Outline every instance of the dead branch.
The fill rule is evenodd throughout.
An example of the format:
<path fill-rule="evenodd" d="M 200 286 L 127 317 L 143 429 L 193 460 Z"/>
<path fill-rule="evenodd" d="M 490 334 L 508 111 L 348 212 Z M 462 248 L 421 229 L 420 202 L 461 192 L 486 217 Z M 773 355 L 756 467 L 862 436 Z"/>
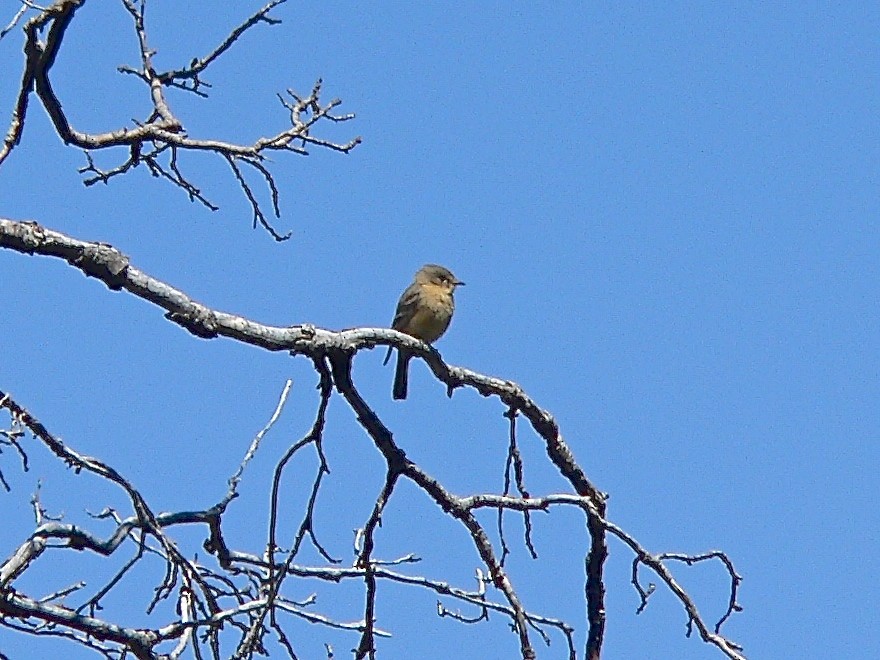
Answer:
<path fill-rule="evenodd" d="M 271 194 L 272 214 L 280 218 L 278 187 L 270 170 L 265 164 L 267 153 L 281 151 L 307 155 L 310 145 L 348 154 L 361 140 L 360 136 L 343 143 L 311 135 L 318 123 L 337 123 L 353 120 L 354 114 L 336 115 L 335 111 L 342 102 L 338 99 L 322 101 L 322 80 L 317 81 L 308 95 L 301 96 L 287 89 L 290 101 L 279 95 L 282 106 L 289 115 L 289 127 L 270 136 L 245 144 L 207 138 L 199 139 L 190 136 L 182 119 L 174 115 L 165 90 L 175 89 L 207 96 L 203 89 L 210 86 L 200 78 L 209 66 L 232 48 L 246 32 L 260 24 L 278 25 L 281 21 L 270 16 L 270 12 L 287 0 L 273 0 L 231 31 L 228 37 L 207 56 L 193 60 L 189 66 L 171 71 L 155 71 L 152 58 L 155 52 L 149 44 L 145 18 L 146 0 L 121 0 L 132 20 L 141 58 L 140 67 L 120 66 L 119 72 L 134 75 L 146 84 L 151 104 L 144 121 L 99 133 L 86 133 L 74 128 L 53 88 L 49 75 L 64 43 L 64 38 L 78 11 L 88 0 L 56 0 L 50 7 L 40 10 L 24 24 L 25 58 L 20 87 L 8 130 L 0 150 L 0 165 L 6 160 L 21 140 L 32 94 L 36 96 L 48 114 L 58 135 L 64 143 L 84 150 L 88 162 L 80 171 L 87 186 L 108 182 L 144 164 L 152 175 L 166 180 L 209 209 L 218 209 L 183 172 L 178 161 L 181 154 L 189 152 L 207 152 L 216 154 L 230 165 L 236 181 L 252 207 L 254 226 L 260 225 L 279 241 L 290 237 L 275 232 L 253 191 L 242 174 L 240 164 L 255 169 Z M 121 148 L 128 154 L 119 165 L 106 170 L 98 168 L 91 156 L 93 151 Z M 13 28 L 24 15 L 24 5 L 1 35 Z"/>
<path fill-rule="evenodd" d="M 648 567 L 681 603 L 688 617 L 688 629 L 696 628 L 702 639 L 732 659 L 742 660 L 741 647 L 719 634 L 720 628 L 733 612 L 741 609 L 735 596 L 741 579 L 724 553 L 716 551 L 699 555 L 651 554 L 635 539 L 606 518 L 606 498 L 580 469 L 551 415 L 539 407 L 517 384 L 446 364 L 436 350 L 404 334 L 380 327 L 330 331 L 304 324 L 287 327 L 268 326 L 204 306 L 177 289 L 135 268 L 127 257 L 110 245 L 78 240 L 34 223 L 0 219 L 0 247 L 23 253 L 58 257 L 114 290 L 125 290 L 163 309 L 168 319 L 200 338 L 226 337 L 267 349 L 305 356 L 312 361 L 320 381 L 317 413 L 311 431 L 286 451 L 276 466 L 265 552 L 260 556 L 228 547 L 221 519 L 235 499 L 242 474 L 283 407 L 289 383 L 265 429 L 252 442 L 220 503 L 205 511 L 154 514 L 132 484 L 98 459 L 82 456 L 59 441 L 10 397 L 0 393 L 0 407 L 11 411 L 13 426 L 3 434 L 20 442 L 25 429 L 73 469 L 89 471 L 123 488 L 131 503 L 133 514 L 118 519 L 116 531 L 105 539 L 61 521 L 43 521 L 0 568 L 1 593 L 13 593 L 12 583 L 50 548 L 49 541 L 62 542 L 61 547 L 94 552 L 106 556 L 134 544 L 136 562 L 147 552 L 163 558 L 167 572 L 150 607 L 177 592 L 178 620 L 134 637 L 115 629 L 110 637 L 103 623 L 61 616 L 57 610 L 31 608 L 26 596 L 6 600 L 6 616 L 64 625 L 78 641 L 85 637 L 124 646 L 138 657 L 152 657 L 158 645 L 168 642 L 196 644 L 197 629 L 215 657 L 220 657 L 219 621 L 235 622 L 240 635 L 234 657 L 249 658 L 264 652 L 270 630 L 293 658 L 296 654 L 277 617 L 279 612 L 359 633 L 357 657 L 375 657 L 376 637 L 384 633 L 375 624 L 375 597 L 384 580 L 422 587 L 479 609 L 476 617 L 466 617 L 438 604 L 439 614 L 464 622 L 483 621 L 489 609 L 509 617 L 523 660 L 536 657 L 531 630 L 550 643 L 544 628 L 556 629 L 566 638 L 571 659 L 575 657 L 570 625 L 528 611 L 475 512 L 482 507 L 525 514 L 558 506 L 575 506 L 583 512 L 590 541 L 586 550 L 587 658 L 599 658 L 605 625 L 603 573 L 607 533 L 621 540 L 634 554 L 633 583 L 644 607 L 650 594 L 638 581 L 638 566 Z M 424 360 L 451 395 L 459 387 L 472 387 L 484 396 L 498 398 L 506 405 L 511 437 L 506 474 L 512 469 L 517 495 L 510 495 L 511 480 L 506 476 L 503 494 L 454 495 L 397 447 L 390 431 L 356 389 L 351 371 L 354 353 L 377 345 L 403 347 Z M 332 392 L 340 393 L 387 464 L 384 484 L 356 540 L 357 557 L 352 567 L 340 567 L 317 540 L 313 510 L 329 467 L 322 450 L 324 418 Z M 412 555 L 389 562 L 376 557 L 378 528 L 385 508 L 402 478 L 417 486 L 444 512 L 462 524 L 482 562 L 477 592 L 468 592 L 428 578 L 397 573 L 386 566 L 417 562 Z M 710 559 L 719 559 L 732 577 L 729 609 L 712 631 L 666 565 L 672 560 L 691 564 Z M 337 622 L 285 597 L 282 588 L 286 579 L 306 577 L 331 583 L 354 579 L 364 583 L 364 618 L 358 622 Z M 312 446 L 317 467 L 307 508 L 288 550 L 282 550 L 275 526 L 280 514 L 279 480 L 292 456 Z M 573 493 L 534 497 L 525 489 L 522 460 L 516 449 L 516 419 L 521 414 L 543 441 L 550 461 L 571 486 Z M 168 532 L 179 525 L 205 525 L 205 548 L 218 562 L 214 569 L 181 556 Z M 302 566 L 294 560 L 307 537 L 327 563 L 320 566 Z M 107 591 L 103 589 L 88 605 L 93 607 Z"/>

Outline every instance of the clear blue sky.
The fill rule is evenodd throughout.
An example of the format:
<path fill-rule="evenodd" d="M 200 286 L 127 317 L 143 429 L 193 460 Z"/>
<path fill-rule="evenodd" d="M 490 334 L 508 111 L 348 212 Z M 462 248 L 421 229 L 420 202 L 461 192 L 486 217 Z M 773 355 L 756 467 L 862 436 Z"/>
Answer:
<path fill-rule="evenodd" d="M 880 413 L 880 257 L 880 7 L 872 3 L 391 3 L 292 3 L 274 12 L 284 24 L 252 31 L 204 76 L 214 86 L 208 101 L 171 93 L 171 104 L 193 136 L 249 141 L 282 129 L 285 117 L 274 95 L 290 86 L 306 93 L 318 76 L 358 119 L 324 134 L 365 140 L 352 154 L 276 155 L 272 164 L 281 192 L 283 245 L 250 226 L 250 209 L 224 164 L 205 156 L 183 156 L 182 167 L 223 210 L 212 214 L 142 169 L 105 187 L 84 188 L 76 171 L 85 159 L 59 143 L 41 109 L 32 106 L 22 144 L 0 171 L 0 216 L 37 221 L 82 239 L 109 242 L 129 255 L 134 264 L 212 307 L 271 324 L 313 323 L 328 328 L 388 325 L 398 296 L 421 263 L 442 262 L 464 280 L 452 329 L 437 345 L 448 362 L 518 382 L 555 417 L 589 477 L 611 496 L 608 515 L 653 552 L 725 549 L 744 578 L 738 613 L 725 628 L 751 658 L 872 658 L 880 655 L 873 559 L 880 548 L 880 516 L 877 509 Z M 8 391 L 75 449 L 105 459 L 134 482 L 159 510 L 202 508 L 217 502 L 252 436 L 267 421 L 286 377 L 295 380 L 291 403 L 245 480 L 232 520 L 238 547 L 260 553 L 271 466 L 312 421 L 315 378 L 309 362 L 221 340 L 196 340 L 140 299 L 108 290 L 59 261 L 0 252 L 4 300 L 0 389 Z M 382 368 L 379 350 L 357 357 L 354 380 L 412 458 L 458 494 L 500 490 L 507 432 L 500 403 L 460 390 L 450 402 L 422 364 L 413 364 L 409 401 L 391 402 L 391 368 Z M 143 117 L 148 98 L 136 79 L 115 74 L 116 65 L 138 63 L 130 21 L 118 3 L 91 2 L 80 12 L 55 71 L 56 89 L 75 126 L 97 133 Z M 433 597 L 389 587 L 379 597 L 379 626 L 396 634 L 379 646 L 383 659 L 450 657 L 472 660 L 512 658 L 518 649 L 501 616 L 474 628 L 435 618 Z M 609 539 L 606 658 L 719 659 L 720 652 L 684 635 L 686 615 L 662 587 L 642 615 L 629 580 L 630 551 Z M 339 398 L 332 402 L 326 440 L 332 471 L 316 527 L 333 554 L 351 563 L 351 530 L 363 524 L 382 477 L 382 462 Z M 515 543 L 512 577 L 531 609 L 575 623 L 583 650 L 582 550 L 586 547 L 581 519 L 569 511 L 535 518 L 536 563 Z M 376 553 L 390 559 L 413 551 L 425 559 L 413 572 L 471 587 L 477 560 L 464 533 L 409 488 L 387 513 Z M 34 528 L 26 501 L 40 478 L 47 509 L 107 531 L 82 513 L 126 504 L 120 494 L 40 460 L 33 448 L 34 470 L 23 475 L 9 451 L 0 460 L 14 493 L 0 495 L 5 556 Z M 260 2 L 153 3 L 149 26 L 158 68 L 175 68 L 205 53 Z M 713 623 L 726 607 L 727 580 L 720 567 L 673 568 Z M 522 432 L 527 484 L 535 495 L 564 489 L 531 433 Z M 0 42 L 0 109 L 8 118 L 20 74 L 21 36 L 13 33 Z M 362 616 L 360 587 L 323 591 L 317 610 L 351 621 Z M 295 624 L 303 657 L 319 657 L 325 640 L 344 658 L 356 639 Z M 58 576 L 59 552 L 21 585 L 39 596 L 80 578 Z M 15 658 L 49 657 L 29 640 L 3 630 L 0 650 Z M 92 593 L 113 570 L 93 557 L 78 558 Z M 127 592 L 135 621 L 158 577 L 143 570 L 140 596 Z M 58 641 L 47 646 L 73 660 L 95 656 Z M 558 636 L 539 658 L 563 657 Z M 291 511 L 305 487 L 290 478 Z M 190 534 L 188 552 L 200 552 L 201 535 Z M 304 598 L 320 585 L 302 583 L 294 592 Z"/>

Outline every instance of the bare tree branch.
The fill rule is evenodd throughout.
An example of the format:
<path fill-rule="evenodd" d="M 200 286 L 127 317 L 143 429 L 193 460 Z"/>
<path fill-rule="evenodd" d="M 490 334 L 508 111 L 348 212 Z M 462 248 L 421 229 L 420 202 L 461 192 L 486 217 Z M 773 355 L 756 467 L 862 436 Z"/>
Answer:
<path fill-rule="evenodd" d="M 25 60 L 18 97 L 0 153 L 1 165 L 20 142 L 25 123 L 31 93 L 35 92 L 63 143 L 85 150 L 87 163 L 79 172 L 88 175 L 83 181 L 87 186 L 105 182 L 129 172 L 143 163 L 153 176 L 165 179 L 186 192 L 191 201 L 197 201 L 212 210 L 218 210 L 180 170 L 177 158 L 184 152 L 212 152 L 228 162 L 240 187 L 253 208 L 254 226 L 261 225 L 277 240 L 284 240 L 290 236 L 277 233 L 268 221 L 256 197 L 237 166 L 240 161 L 257 170 L 270 191 L 274 216 L 280 217 L 278 188 L 271 172 L 263 163 L 267 152 L 284 151 L 308 155 L 307 144 L 348 154 L 360 141 L 359 136 L 342 143 L 314 136 L 310 132 L 320 122 L 342 123 L 353 118 L 354 114 L 334 115 L 334 111 L 342 102 L 336 98 L 325 104 L 321 98 L 322 81 L 318 80 L 308 96 L 300 97 L 288 89 L 292 102 L 279 98 L 289 114 L 290 126 L 270 137 L 259 138 L 250 145 L 213 139 L 196 139 L 189 136 L 182 120 L 173 113 L 165 92 L 167 88 L 183 89 L 205 96 L 200 88 L 208 86 L 198 77 L 249 30 L 259 24 L 276 25 L 282 21 L 269 16 L 269 12 L 287 0 L 274 0 L 243 22 L 208 56 L 194 60 L 189 67 L 167 72 L 157 72 L 152 64 L 153 50 L 148 43 L 145 18 L 146 0 L 121 0 L 132 19 L 141 57 L 140 68 L 120 67 L 121 72 L 135 75 L 147 84 L 150 96 L 148 118 L 132 127 L 125 127 L 94 134 L 80 132 L 71 123 L 52 87 L 50 73 L 64 42 L 66 32 L 86 0 L 57 0 L 25 23 Z M 129 155 L 122 163 L 107 171 L 96 166 L 89 152 L 123 147 Z M 8 31 L 23 17 L 21 10 L 9 25 Z M 39 35 L 45 30 L 47 34 L 44 42 Z M 164 166 L 159 157 L 170 159 Z"/>
<path fill-rule="evenodd" d="M 77 526 L 38 517 L 38 528 L 0 568 L 0 593 L 11 593 L 11 584 L 47 550 L 50 540 L 62 541 L 64 547 L 110 555 L 126 543 L 135 543 L 136 555 L 88 604 L 92 608 L 145 553 L 161 556 L 167 572 L 148 610 L 177 590 L 179 621 L 152 630 L 149 637 L 130 637 L 125 630 L 101 628 L 107 622 L 66 617 L 62 620 L 78 640 L 83 634 L 107 643 L 123 644 L 138 657 L 150 657 L 158 644 L 174 641 L 175 654 L 188 643 L 200 649 L 194 632 L 201 629 L 214 657 L 222 657 L 218 623 L 231 623 L 240 634 L 234 657 L 247 658 L 266 652 L 266 633 L 272 630 L 291 658 L 297 655 L 276 614 L 280 612 L 360 634 L 356 657 L 373 658 L 376 652 L 376 594 L 385 580 L 422 587 L 478 608 L 478 616 L 469 618 L 438 605 L 438 614 L 464 622 L 484 621 L 489 610 L 505 614 L 512 624 L 523 660 L 536 657 L 531 630 L 550 643 L 547 630 L 556 630 L 565 637 L 571 659 L 575 657 L 571 625 L 528 611 L 503 562 L 505 541 L 500 558 L 475 512 L 482 508 L 517 511 L 526 517 L 525 545 L 536 558 L 530 538 L 529 513 L 561 505 L 576 506 L 584 513 L 590 542 L 586 556 L 587 658 L 600 657 L 605 622 L 603 573 L 607 533 L 621 540 L 634 553 L 633 582 L 644 608 L 652 590 L 642 588 L 637 575 L 640 564 L 650 569 L 681 603 L 688 617 L 688 632 L 695 627 L 703 640 L 734 660 L 743 660 L 740 647 L 720 634 L 721 625 L 740 607 L 736 600 L 740 577 L 725 554 L 718 551 L 695 555 L 673 553 L 654 555 L 606 517 L 606 496 L 593 485 L 576 462 L 553 417 L 541 408 L 516 384 L 446 364 L 435 349 L 392 329 L 364 328 L 330 331 L 304 324 L 287 327 L 268 326 L 200 305 L 181 291 L 135 268 L 126 256 L 109 245 L 78 240 L 34 223 L 0 219 L 0 247 L 23 253 L 58 257 L 114 290 L 125 290 L 163 309 L 167 318 L 195 335 L 206 338 L 223 336 L 267 349 L 305 356 L 312 361 L 320 382 L 317 412 L 311 431 L 285 451 L 275 468 L 265 551 L 262 557 L 229 548 L 223 532 L 222 517 L 236 496 L 244 471 L 287 400 L 288 384 L 264 429 L 255 437 L 221 502 L 207 510 L 154 514 L 137 491 L 121 474 L 94 458 L 81 455 L 63 444 L 8 396 L 0 393 L 0 407 L 11 411 L 13 424 L 3 437 L 19 439 L 25 428 L 71 467 L 93 473 L 123 488 L 131 502 L 133 515 L 118 519 L 115 533 L 103 539 Z M 510 436 L 503 493 L 456 496 L 412 460 L 396 444 L 390 431 L 356 389 L 351 372 L 354 353 L 378 345 L 403 347 L 426 362 L 451 395 L 458 387 L 472 387 L 484 396 L 499 398 L 506 407 Z M 314 513 L 323 480 L 331 469 L 321 447 L 326 410 L 333 391 L 338 392 L 354 412 L 360 426 L 386 460 L 385 478 L 370 515 L 357 537 L 358 555 L 354 567 L 340 567 L 317 540 Z M 386 566 L 418 561 L 412 554 L 390 562 L 375 557 L 382 514 L 402 477 L 415 485 L 469 534 L 482 564 L 477 592 L 464 591 L 424 577 L 406 576 Z M 340 622 L 309 609 L 315 601 L 299 605 L 283 595 L 283 583 L 290 577 L 318 579 L 329 582 L 357 579 L 364 584 L 364 619 L 359 622 Z M 666 564 L 672 560 L 690 564 L 717 558 L 727 569 L 732 581 L 728 609 L 712 631 L 702 618 L 692 598 L 680 586 Z M 311 445 L 315 450 L 316 471 L 303 519 L 283 559 L 277 533 L 280 477 L 293 456 Z M 525 488 L 523 461 L 517 450 L 516 419 L 521 415 L 544 442 L 548 458 L 574 492 L 533 497 Z M 219 571 L 184 557 L 167 534 L 171 527 L 196 524 L 206 526 L 205 549 L 218 559 Z M 58 624 L 60 611 L 30 607 L 30 600 L 11 600 L 7 612 Z M 307 536 L 327 564 L 311 567 L 294 562 Z"/>

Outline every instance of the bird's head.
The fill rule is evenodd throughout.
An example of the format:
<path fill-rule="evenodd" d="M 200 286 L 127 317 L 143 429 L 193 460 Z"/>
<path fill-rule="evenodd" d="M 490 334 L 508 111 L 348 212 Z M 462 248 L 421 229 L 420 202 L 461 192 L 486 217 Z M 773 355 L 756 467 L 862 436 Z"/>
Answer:
<path fill-rule="evenodd" d="M 452 294 L 457 286 L 464 285 L 465 283 L 457 279 L 451 271 L 442 266 L 434 264 L 427 264 L 420 269 L 416 274 L 415 281 L 421 284 L 427 284 L 440 287 L 447 290 Z"/>

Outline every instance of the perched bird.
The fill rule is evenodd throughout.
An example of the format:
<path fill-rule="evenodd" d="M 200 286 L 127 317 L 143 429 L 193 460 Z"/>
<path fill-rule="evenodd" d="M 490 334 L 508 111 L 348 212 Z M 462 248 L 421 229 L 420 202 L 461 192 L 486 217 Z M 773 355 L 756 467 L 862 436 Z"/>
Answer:
<path fill-rule="evenodd" d="M 454 292 L 456 287 L 465 284 L 455 277 L 452 272 L 442 266 L 429 264 L 422 267 L 415 275 L 413 283 L 403 292 L 398 303 L 391 327 L 429 344 L 433 343 L 447 330 L 454 312 Z M 397 400 L 406 399 L 407 393 L 408 363 L 412 355 L 404 349 L 399 349 L 393 388 L 393 398 Z M 390 345 L 383 364 L 387 364 L 392 350 Z"/>

